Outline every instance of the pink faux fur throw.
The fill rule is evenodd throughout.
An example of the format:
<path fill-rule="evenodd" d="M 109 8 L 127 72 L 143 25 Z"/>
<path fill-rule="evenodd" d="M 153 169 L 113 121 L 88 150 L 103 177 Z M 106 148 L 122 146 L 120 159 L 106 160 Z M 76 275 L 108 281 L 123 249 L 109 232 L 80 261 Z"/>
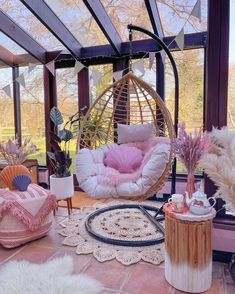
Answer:
<path fill-rule="evenodd" d="M 161 137 L 154 137 L 142 142 L 135 142 L 124 144 L 123 145 L 131 147 L 135 147 L 143 151 L 144 155 L 143 161 L 138 169 L 131 173 L 121 173 L 117 170 L 109 167 L 104 167 L 101 171 L 97 178 L 99 184 L 111 186 L 113 186 L 126 182 L 133 182 L 139 179 L 140 178 L 144 167 L 151 157 L 152 154 L 155 149 L 156 145 L 160 143 L 164 144 L 168 144 L 170 143 L 170 139 L 169 138 Z"/>

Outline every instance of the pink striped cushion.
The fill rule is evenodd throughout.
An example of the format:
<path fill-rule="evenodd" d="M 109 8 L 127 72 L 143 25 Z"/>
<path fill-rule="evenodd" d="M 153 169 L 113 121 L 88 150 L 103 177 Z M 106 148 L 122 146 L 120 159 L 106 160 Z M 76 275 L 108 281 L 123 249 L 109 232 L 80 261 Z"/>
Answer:
<path fill-rule="evenodd" d="M 0 197 L 9 200 L 18 200 L 16 201 L 25 200 L 29 200 L 35 198 L 39 198 L 47 196 L 51 193 L 50 192 L 49 190 L 46 190 L 40 186 L 36 184 L 30 184 L 27 189 L 27 190 L 23 192 L 16 190 L 1 189 Z"/>
<path fill-rule="evenodd" d="M 113 168 L 117 170 L 121 173 L 131 173 L 133 172 L 140 166 L 143 159 L 143 152 L 139 149 L 135 147 L 122 146 L 118 146 L 118 147 L 113 148 L 108 151 L 105 153 L 104 164 L 109 167 Z"/>
<path fill-rule="evenodd" d="M 56 206 L 56 196 L 49 193 L 51 192 L 35 184 L 29 184 L 27 191 L 22 192 L 16 190 L 0 189 L 0 245 L 10 248 L 23 244 L 41 237 L 48 232 L 52 224 L 51 213 Z"/>

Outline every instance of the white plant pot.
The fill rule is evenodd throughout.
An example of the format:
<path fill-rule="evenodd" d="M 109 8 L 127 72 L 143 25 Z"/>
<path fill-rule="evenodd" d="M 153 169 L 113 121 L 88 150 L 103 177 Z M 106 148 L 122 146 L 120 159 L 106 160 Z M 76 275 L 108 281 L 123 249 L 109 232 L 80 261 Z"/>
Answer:
<path fill-rule="evenodd" d="M 50 192 L 55 195 L 57 200 L 60 200 L 72 197 L 74 193 L 74 188 L 73 175 L 66 177 L 59 178 L 54 175 L 51 175 L 50 178 Z"/>

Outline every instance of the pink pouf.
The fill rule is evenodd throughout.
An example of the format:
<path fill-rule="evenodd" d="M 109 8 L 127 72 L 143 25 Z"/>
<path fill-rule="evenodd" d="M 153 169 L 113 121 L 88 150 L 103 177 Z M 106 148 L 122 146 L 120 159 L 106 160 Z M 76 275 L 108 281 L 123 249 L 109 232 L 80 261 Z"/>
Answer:
<path fill-rule="evenodd" d="M 33 240 L 37 239 L 47 234 L 51 227 L 52 223 L 52 212 L 57 205 L 56 202 L 56 197 L 46 190 L 36 184 L 29 184 L 27 191 L 21 192 L 16 190 L 0 189 L 0 245 L 1 245 L 7 248 L 12 248 Z"/>

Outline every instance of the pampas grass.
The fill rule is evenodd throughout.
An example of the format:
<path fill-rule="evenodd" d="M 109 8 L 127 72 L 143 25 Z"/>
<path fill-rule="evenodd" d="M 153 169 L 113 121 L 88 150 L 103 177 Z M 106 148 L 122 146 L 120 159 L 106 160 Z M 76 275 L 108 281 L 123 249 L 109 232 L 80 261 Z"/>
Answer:
<path fill-rule="evenodd" d="M 209 135 L 213 146 L 210 151 L 201 158 L 199 162 L 199 166 L 203 168 L 205 172 L 208 176 L 215 184 L 218 188 L 215 196 L 223 198 L 232 209 L 235 210 L 235 132 L 229 131 L 227 127 L 223 127 L 222 129 L 216 129 L 215 127 Z"/>

